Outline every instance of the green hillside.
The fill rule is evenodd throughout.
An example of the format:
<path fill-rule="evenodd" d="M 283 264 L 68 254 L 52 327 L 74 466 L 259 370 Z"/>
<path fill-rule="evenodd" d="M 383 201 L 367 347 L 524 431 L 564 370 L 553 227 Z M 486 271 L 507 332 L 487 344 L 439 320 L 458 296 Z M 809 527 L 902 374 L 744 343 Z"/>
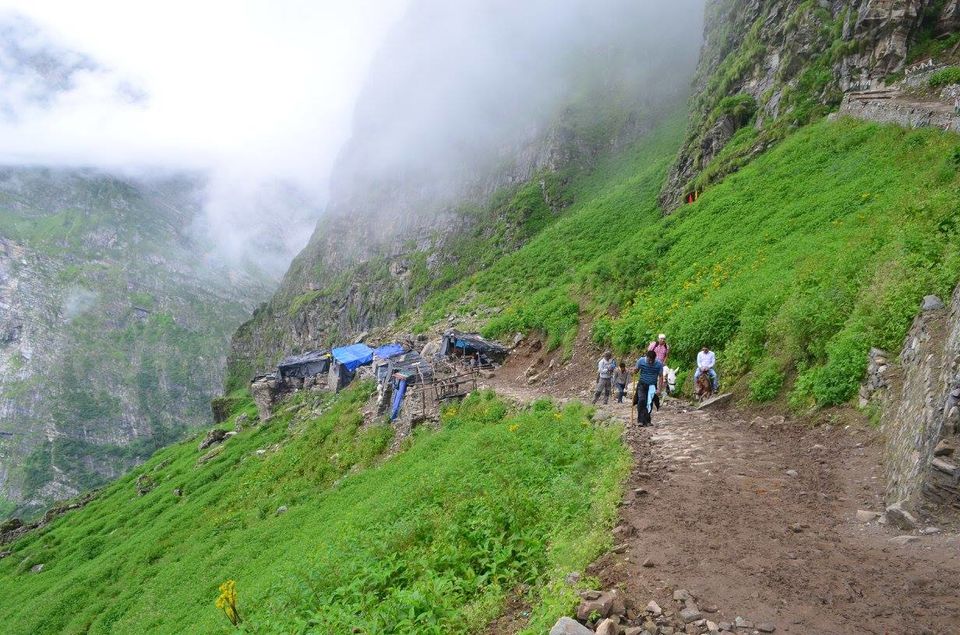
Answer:
<path fill-rule="evenodd" d="M 545 401 L 517 411 L 484 392 L 445 412 L 440 432 L 421 431 L 393 458 L 382 458 L 393 436 L 390 427 L 360 425 L 370 386 L 358 386 L 336 398 L 300 394 L 267 425 L 245 429 L 200 465 L 195 440 L 161 451 L 137 471 L 113 483 L 92 504 L 21 540 L 0 563 L 0 620 L 12 633 L 83 632 L 231 632 L 229 622 L 213 605 L 222 581 L 236 580 L 243 626 L 250 632 L 478 633 L 519 587 L 534 609 L 529 633 L 540 633 L 573 605 L 573 591 L 559 582 L 567 572 L 585 567 L 607 545 L 629 459 L 615 429 L 592 426 L 587 409 L 577 403 L 559 409 Z M 874 345 L 896 349 L 924 293 L 946 293 L 960 274 L 958 136 L 931 130 L 910 131 L 850 121 L 821 122 L 798 132 L 670 217 L 662 217 L 656 203 L 660 184 L 683 134 L 679 118 L 664 124 L 646 141 L 563 184 L 571 208 L 521 248 L 431 299 L 407 320 L 421 330 L 440 324 L 448 313 L 501 308 L 485 326 L 489 335 L 540 329 L 554 347 L 570 346 L 581 323 L 589 325 L 596 341 L 633 353 L 658 331 L 670 333 L 677 360 L 689 360 L 703 341 L 719 350 L 724 378 L 758 401 L 789 395 L 794 406 L 845 403 L 862 377 L 867 349 Z M 134 486 L 142 474 L 157 486 L 141 497 Z M 237 416 L 253 416 L 253 405 L 246 401 Z"/>
<path fill-rule="evenodd" d="M 590 426 L 586 407 L 575 404 L 559 410 L 546 401 L 517 412 L 488 393 L 479 393 L 445 412 L 442 431 L 420 431 L 400 455 L 380 460 L 393 435 L 389 426 L 362 427 L 359 411 L 371 388 L 363 384 L 336 397 L 299 394 L 270 423 L 245 430 L 219 447 L 209 461 L 199 465 L 196 439 L 161 451 L 142 467 L 116 482 L 87 507 L 20 541 L 0 564 L 0 620 L 6 633 L 229 633 L 233 628 L 214 605 L 220 584 L 230 578 L 236 582 L 239 611 L 248 633 L 361 632 L 451 633 L 476 632 L 498 614 L 507 594 L 532 584 L 531 601 L 544 594 L 533 624 L 541 627 L 574 604 L 573 591 L 558 582 L 571 570 L 580 570 L 606 546 L 629 461 L 617 429 Z M 143 497 L 136 494 L 137 479 L 150 479 L 157 486 Z M 254 415 L 249 401 L 238 415 Z M 29 570 L 42 562 L 41 573 Z"/>
<path fill-rule="evenodd" d="M 663 126 L 651 142 L 608 164 L 588 179 L 572 182 L 566 195 L 575 201 L 567 215 L 518 251 L 424 304 L 418 330 L 438 324 L 451 310 L 463 314 L 497 306 L 505 310 L 485 326 L 488 336 L 536 329 L 545 333 L 551 347 L 571 343 L 581 320 L 590 319 L 595 342 L 611 344 L 618 353 L 636 352 L 661 330 L 669 333 L 676 362 L 691 366 L 696 352 L 704 343 L 717 350 L 726 381 L 746 378 L 751 396 L 760 401 L 775 398 L 787 385 L 794 405 L 843 403 L 853 396 L 859 384 L 871 345 L 897 350 L 924 294 L 948 294 L 960 274 L 960 242 L 958 236 L 960 137 L 932 129 L 914 130 L 843 120 L 820 123 L 803 129 L 671 216 L 663 217 L 655 199 L 679 131 L 676 122 Z"/>

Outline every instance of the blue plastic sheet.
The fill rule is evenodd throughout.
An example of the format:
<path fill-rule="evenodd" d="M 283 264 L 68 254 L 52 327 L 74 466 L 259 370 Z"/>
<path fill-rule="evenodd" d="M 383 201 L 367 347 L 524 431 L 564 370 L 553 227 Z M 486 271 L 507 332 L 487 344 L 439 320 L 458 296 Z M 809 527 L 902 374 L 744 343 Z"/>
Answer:
<path fill-rule="evenodd" d="M 373 349 L 363 344 L 354 344 L 354 345 L 333 349 L 330 354 L 345 368 L 351 372 L 357 368 L 371 363 L 373 356 Z"/>
<path fill-rule="evenodd" d="M 407 380 L 405 379 L 400 382 L 399 386 L 394 395 L 390 420 L 394 420 L 398 415 L 404 398 L 407 385 Z"/>
<path fill-rule="evenodd" d="M 381 359 L 389 359 L 405 353 L 405 348 L 400 344 L 394 343 L 381 346 L 373 351 L 374 356 Z"/>

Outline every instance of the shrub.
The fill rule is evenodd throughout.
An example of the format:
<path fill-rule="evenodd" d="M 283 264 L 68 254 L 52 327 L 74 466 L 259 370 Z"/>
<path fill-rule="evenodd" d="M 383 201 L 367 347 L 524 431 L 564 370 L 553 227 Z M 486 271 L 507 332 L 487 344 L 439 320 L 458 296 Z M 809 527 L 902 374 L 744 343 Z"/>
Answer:
<path fill-rule="evenodd" d="M 749 387 L 751 400 L 760 403 L 772 401 L 777 397 L 783 386 L 785 379 L 785 375 L 782 371 L 778 369 L 775 363 L 768 363 L 756 371 Z"/>
<path fill-rule="evenodd" d="M 939 88 L 948 85 L 960 83 L 960 67 L 953 66 L 942 69 L 932 74 L 929 80 L 929 84 L 931 88 Z"/>

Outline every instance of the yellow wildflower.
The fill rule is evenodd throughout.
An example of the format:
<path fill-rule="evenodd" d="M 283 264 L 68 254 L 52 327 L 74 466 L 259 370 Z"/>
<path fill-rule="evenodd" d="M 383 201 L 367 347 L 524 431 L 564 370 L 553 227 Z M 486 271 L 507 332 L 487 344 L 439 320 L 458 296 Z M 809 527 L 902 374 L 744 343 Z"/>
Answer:
<path fill-rule="evenodd" d="M 228 580 L 221 584 L 219 588 L 220 594 L 216 601 L 216 608 L 222 610 L 233 625 L 236 626 L 242 621 L 237 608 L 237 596 L 235 584 L 234 580 Z"/>

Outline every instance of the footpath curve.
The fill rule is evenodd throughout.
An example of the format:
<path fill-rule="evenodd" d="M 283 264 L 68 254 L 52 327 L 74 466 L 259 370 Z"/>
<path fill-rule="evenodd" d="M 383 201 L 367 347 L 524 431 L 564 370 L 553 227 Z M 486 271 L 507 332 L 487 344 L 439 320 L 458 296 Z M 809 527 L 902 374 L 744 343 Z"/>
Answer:
<path fill-rule="evenodd" d="M 626 427 L 625 440 L 635 457 L 614 535 L 614 549 L 594 562 L 586 572 L 601 579 L 605 589 L 619 588 L 626 600 L 628 616 L 638 622 L 651 599 L 676 615 L 685 605 L 674 600 L 676 591 L 687 591 L 702 614 L 699 626 L 687 625 L 688 633 L 707 633 L 705 620 L 738 633 L 756 633 L 761 625 L 779 632 L 825 635 L 876 634 L 960 634 L 960 534 L 949 531 L 921 535 L 858 519 L 857 510 L 882 510 L 883 490 L 879 434 L 856 423 L 826 423 L 813 427 L 775 415 L 757 416 L 738 409 L 696 411 L 680 400 L 669 400 L 654 419 L 654 428 Z M 525 403 L 540 398 L 589 400 L 589 369 L 558 366 L 554 381 L 530 384 L 514 363 L 484 383 L 499 393 Z M 601 416 L 631 421 L 629 404 L 599 405 Z M 523 622 L 507 619 L 513 630 Z"/>

